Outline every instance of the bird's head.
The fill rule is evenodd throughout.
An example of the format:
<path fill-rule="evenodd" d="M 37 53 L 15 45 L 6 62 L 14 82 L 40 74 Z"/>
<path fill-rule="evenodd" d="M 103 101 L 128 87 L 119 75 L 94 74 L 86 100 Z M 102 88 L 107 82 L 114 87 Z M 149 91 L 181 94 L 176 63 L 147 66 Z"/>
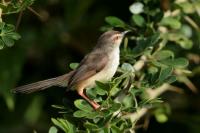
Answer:
<path fill-rule="evenodd" d="M 108 31 L 104 33 L 99 37 L 98 41 L 98 45 L 103 46 L 115 47 L 119 47 L 126 33 L 130 32 L 129 31 L 125 31 L 123 32 L 111 30 L 109 31 Z"/>

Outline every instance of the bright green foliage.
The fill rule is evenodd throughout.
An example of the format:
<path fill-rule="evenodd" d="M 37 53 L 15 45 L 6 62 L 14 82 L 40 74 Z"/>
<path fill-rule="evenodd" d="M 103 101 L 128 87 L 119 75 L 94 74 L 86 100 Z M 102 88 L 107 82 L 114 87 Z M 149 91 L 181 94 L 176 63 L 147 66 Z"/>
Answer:
<path fill-rule="evenodd" d="M 75 69 L 78 67 L 79 63 L 70 63 L 70 68 L 74 70 Z"/>
<path fill-rule="evenodd" d="M 133 15 L 132 18 L 133 21 L 137 26 L 142 27 L 145 25 L 145 22 L 144 18 L 140 15 Z"/>
<path fill-rule="evenodd" d="M 120 19 L 116 17 L 112 16 L 108 16 L 110 17 L 107 17 L 106 16 L 105 21 L 112 26 L 117 27 L 125 27 L 126 23 L 125 25 L 125 22 L 124 22 Z"/>
<path fill-rule="evenodd" d="M 0 8 L 2 9 L 4 14 L 10 14 L 17 13 L 24 10 L 31 5 L 32 5 L 35 0 L 20 0 L 22 1 L 18 0 L 12 0 L 11 2 L 7 3 L 0 3 Z"/>
<path fill-rule="evenodd" d="M 6 24 L 3 22 L 1 22 L 0 25 L 0 49 L 1 49 L 5 46 L 10 47 L 14 45 L 14 41 L 20 39 L 20 35 L 16 32 L 15 33 L 15 28 L 14 26 L 10 24 Z"/>
<path fill-rule="evenodd" d="M 49 129 L 49 133 L 57 133 L 58 131 L 59 130 L 55 127 L 53 126 Z"/>
<path fill-rule="evenodd" d="M 15 41 L 20 39 L 22 37 L 15 31 L 15 27 L 14 25 L 5 23 L 2 19 L 2 14 L 7 15 L 17 13 L 22 11 L 29 7 L 31 5 L 32 5 L 35 0 L 21 0 L 23 1 L 17 0 L 13 0 L 9 2 L 4 1 L 1 3 L 0 4 L 0 49 L 3 49 L 4 47 L 5 46 L 10 47 L 14 45 Z"/>
<path fill-rule="evenodd" d="M 131 118 L 127 117 L 130 113 L 136 115 L 142 109 L 151 109 L 153 114 L 158 122 L 163 123 L 167 121 L 170 113 L 170 107 L 163 103 L 158 97 L 159 93 L 155 90 L 163 89 L 162 87 L 167 84 L 168 85 L 176 81 L 179 76 L 174 72 L 179 71 L 187 71 L 188 61 L 186 58 L 181 57 L 177 57 L 170 45 L 174 45 L 177 44 L 179 49 L 190 49 L 193 45 L 189 37 L 193 33 L 187 34 L 187 31 L 191 29 L 189 25 L 185 26 L 185 22 L 181 15 L 172 15 L 168 14 L 160 8 L 155 6 L 159 2 L 152 0 L 146 0 L 141 3 L 136 3 L 136 5 L 144 5 L 142 10 L 136 14 L 135 9 L 130 19 L 130 24 L 116 17 L 112 16 L 106 17 L 105 20 L 108 25 L 102 27 L 102 30 L 107 30 L 115 28 L 120 28 L 126 30 L 131 30 L 132 32 L 124 41 L 124 45 L 121 51 L 121 64 L 114 78 L 110 82 L 104 83 L 96 81 L 96 88 L 86 89 L 86 94 L 100 104 L 101 106 L 98 110 L 94 110 L 89 103 L 82 99 L 75 100 L 74 104 L 74 108 L 70 108 L 66 107 L 61 109 L 64 113 L 64 119 L 58 118 L 56 124 L 54 118 L 54 123 L 61 129 L 66 132 L 66 130 L 74 133 L 80 132 L 91 133 L 95 132 L 110 133 L 116 133 L 135 130 L 136 123 L 140 117 Z M 172 3 L 175 5 L 180 5 L 170 11 L 172 12 L 181 7 L 183 10 L 182 14 L 193 12 L 183 8 L 191 5 L 180 3 Z M 144 62 L 140 66 L 134 65 L 142 61 Z M 149 91 L 152 91 L 157 94 L 153 95 Z M 70 67 L 74 68 L 74 63 L 73 65 Z M 64 122 L 57 122 L 59 121 L 66 121 Z M 154 5 L 152 9 L 152 5 Z"/>
<path fill-rule="evenodd" d="M 180 29 L 181 28 L 181 24 L 179 20 L 175 18 L 171 17 L 165 17 L 165 19 L 164 17 L 160 23 L 160 25 L 167 26 L 168 26 L 173 29 Z"/>
<path fill-rule="evenodd" d="M 71 123 L 64 119 L 59 119 L 61 118 L 56 119 L 52 118 L 52 122 L 57 126 L 63 130 L 64 132 L 69 133 L 74 133 L 75 132 L 75 128 Z"/>

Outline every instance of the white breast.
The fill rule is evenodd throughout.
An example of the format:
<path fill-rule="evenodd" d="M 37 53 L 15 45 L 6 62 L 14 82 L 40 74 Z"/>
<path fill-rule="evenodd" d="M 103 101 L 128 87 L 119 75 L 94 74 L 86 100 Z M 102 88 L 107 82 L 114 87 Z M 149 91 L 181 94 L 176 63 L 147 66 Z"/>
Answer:
<path fill-rule="evenodd" d="M 88 87 L 93 87 L 95 85 L 95 81 L 106 82 L 104 81 L 109 81 L 114 75 L 117 70 L 119 63 L 119 48 L 117 48 L 113 51 L 112 52 L 111 54 L 110 52 L 109 60 L 107 64 L 102 71 L 101 71 L 87 80 L 87 83 L 85 85 Z"/>

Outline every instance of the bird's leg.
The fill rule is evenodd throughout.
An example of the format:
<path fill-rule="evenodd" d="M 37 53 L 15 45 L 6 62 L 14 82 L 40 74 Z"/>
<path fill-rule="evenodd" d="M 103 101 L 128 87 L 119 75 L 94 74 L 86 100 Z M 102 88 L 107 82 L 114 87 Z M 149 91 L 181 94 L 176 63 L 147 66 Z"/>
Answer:
<path fill-rule="evenodd" d="M 78 90 L 78 94 L 82 97 L 88 102 L 90 103 L 95 110 L 99 108 L 101 106 L 99 104 L 94 101 L 90 99 L 84 94 L 83 89 L 79 89 L 81 90 Z"/>

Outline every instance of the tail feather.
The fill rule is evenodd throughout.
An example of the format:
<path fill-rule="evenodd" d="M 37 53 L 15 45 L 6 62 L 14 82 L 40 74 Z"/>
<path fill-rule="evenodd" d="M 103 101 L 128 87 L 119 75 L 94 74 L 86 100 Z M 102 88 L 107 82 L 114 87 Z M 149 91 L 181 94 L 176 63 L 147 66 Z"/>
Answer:
<path fill-rule="evenodd" d="M 44 80 L 29 84 L 15 88 L 12 90 L 10 90 L 14 93 L 26 93 L 26 94 L 42 90 L 46 89 L 53 86 L 57 86 L 66 87 L 68 85 L 68 81 L 71 76 L 73 73 L 73 71 L 70 72 L 64 75 L 54 78 Z"/>
<path fill-rule="evenodd" d="M 31 93 L 36 91 L 43 90 L 49 87 L 56 85 L 56 78 L 51 78 L 53 79 L 49 79 L 33 83 L 18 87 L 14 89 L 13 90 L 14 93 Z"/>

